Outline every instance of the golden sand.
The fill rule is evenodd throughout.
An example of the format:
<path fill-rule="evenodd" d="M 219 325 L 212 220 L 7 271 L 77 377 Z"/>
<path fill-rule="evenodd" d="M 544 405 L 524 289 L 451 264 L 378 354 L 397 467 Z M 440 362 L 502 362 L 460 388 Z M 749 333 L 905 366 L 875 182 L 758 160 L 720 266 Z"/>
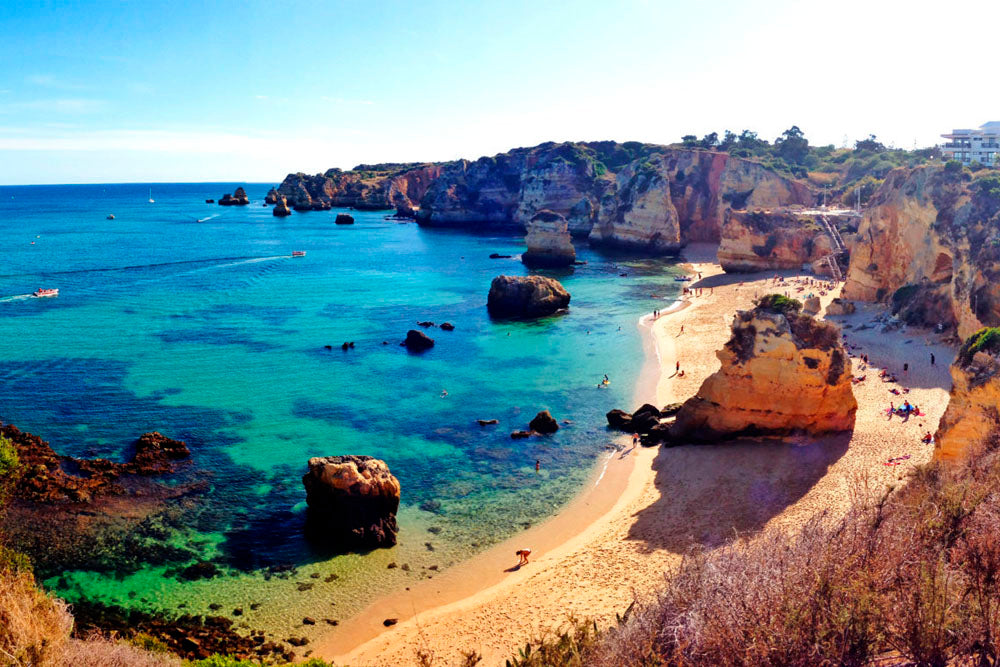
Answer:
<path fill-rule="evenodd" d="M 867 375 L 867 381 L 854 386 L 859 406 L 854 433 L 797 442 L 754 440 L 722 445 L 627 450 L 610 458 L 575 501 L 556 517 L 409 590 L 384 598 L 313 645 L 313 655 L 352 665 L 412 665 L 420 649 L 433 654 L 436 664 L 457 664 L 463 651 L 478 650 L 485 665 L 500 665 L 530 639 L 565 625 L 570 617 L 592 619 L 609 624 L 636 598 L 653 593 L 686 550 L 696 546 L 712 547 L 771 526 L 792 530 L 819 512 L 843 513 L 858 490 L 878 490 L 904 479 L 907 469 L 930 460 L 934 447 L 919 440 L 926 431 L 933 431 L 947 404 L 953 349 L 934 341 L 926 331 L 881 333 L 877 327 L 859 331 L 853 328 L 870 321 L 877 311 L 860 309 L 856 315 L 835 319 L 853 326 L 846 330 L 855 355 L 867 354 L 874 367 L 864 371 L 855 357 L 855 375 Z M 715 261 L 715 246 L 693 245 L 684 252 L 693 272 L 701 272 L 701 295 L 688 298 L 686 306 L 655 321 L 645 317 L 640 326 L 651 328 L 649 354 L 659 362 L 659 376 L 642 373 L 635 407 L 646 399 L 660 406 L 689 398 L 719 365 L 715 352 L 727 341 L 734 312 L 751 307 L 754 297 L 777 291 L 800 297 L 794 282 L 775 288 L 767 275 L 727 276 Z M 921 407 L 927 417 L 888 420 L 884 409 L 905 399 Z M 515 570 L 515 551 L 525 545 L 533 550 L 530 565 Z M 900 385 L 883 384 L 878 377 L 878 366 L 887 367 L 899 377 Z M 888 389 L 904 384 L 912 390 L 904 396 L 891 395 Z M 912 457 L 895 466 L 885 466 L 885 460 L 904 455 Z M 389 629 L 381 624 L 387 617 L 401 620 Z M 839 290 L 822 297 L 824 308 Z M 937 366 L 928 364 L 931 351 L 937 356 Z M 685 377 L 674 374 L 679 360 Z M 905 377 L 901 369 L 904 361 L 911 367 Z"/>

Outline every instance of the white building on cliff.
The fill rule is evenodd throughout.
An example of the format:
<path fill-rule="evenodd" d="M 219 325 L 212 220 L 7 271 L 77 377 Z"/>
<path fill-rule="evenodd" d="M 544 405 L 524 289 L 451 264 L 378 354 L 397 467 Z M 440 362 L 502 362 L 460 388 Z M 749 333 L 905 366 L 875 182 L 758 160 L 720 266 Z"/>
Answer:
<path fill-rule="evenodd" d="M 951 133 L 940 135 L 948 141 L 940 146 L 946 160 L 957 160 L 965 164 L 978 162 L 984 165 L 993 166 L 1000 164 L 1000 156 L 997 155 L 1000 150 L 1000 121 L 992 121 L 984 124 L 978 129 L 955 129 Z"/>

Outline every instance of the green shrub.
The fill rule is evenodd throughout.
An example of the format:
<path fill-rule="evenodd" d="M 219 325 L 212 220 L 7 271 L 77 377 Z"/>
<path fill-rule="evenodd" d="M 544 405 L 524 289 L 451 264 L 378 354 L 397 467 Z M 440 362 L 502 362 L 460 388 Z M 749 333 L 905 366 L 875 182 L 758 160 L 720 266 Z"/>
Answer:
<path fill-rule="evenodd" d="M 4 436 L 0 434 L 0 484 L 2 484 L 3 479 L 11 477 L 20 465 L 18 454 L 13 442 Z"/>
<path fill-rule="evenodd" d="M 802 307 L 802 303 L 796 299 L 783 296 L 779 294 L 770 294 L 762 297 L 756 301 L 756 306 L 760 308 L 771 312 L 784 314 L 786 315 L 799 312 Z"/>
<path fill-rule="evenodd" d="M 146 633 L 138 633 L 129 640 L 130 644 L 142 650 L 155 653 L 166 653 L 170 652 L 169 647 L 162 641 Z"/>
<path fill-rule="evenodd" d="M 949 174 L 957 174 L 961 172 L 963 168 L 962 163 L 957 160 L 950 160 L 945 163 L 944 168 L 945 172 Z"/>
<path fill-rule="evenodd" d="M 6 572 L 10 572 L 31 574 L 33 570 L 32 564 L 28 556 L 22 553 L 0 545 L 0 573 Z"/>
<path fill-rule="evenodd" d="M 1000 327 L 985 327 L 971 335 L 965 342 L 959 352 L 959 359 L 961 363 L 965 364 L 969 363 L 977 352 L 995 353 L 1000 351 Z"/>

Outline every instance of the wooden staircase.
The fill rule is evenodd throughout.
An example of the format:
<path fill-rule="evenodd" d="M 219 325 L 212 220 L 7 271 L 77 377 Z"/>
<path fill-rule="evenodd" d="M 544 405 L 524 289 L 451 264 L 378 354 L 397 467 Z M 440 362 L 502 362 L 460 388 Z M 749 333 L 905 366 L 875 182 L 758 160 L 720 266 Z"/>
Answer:
<path fill-rule="evenodd" d="M 843 275 L 838 263 L 838 257 L 842 254 L 847 251 L 846 247 L 840 234 L 836 227 L 830 223 L 826 217 L 821 215 L 819 221 L 825 232 L 831 240 L 833 247 L 832 253 L 823 258 L 827 263 L 831 270 L 831 274 L 835 281 L 839 282 L 843 280 Z"/>

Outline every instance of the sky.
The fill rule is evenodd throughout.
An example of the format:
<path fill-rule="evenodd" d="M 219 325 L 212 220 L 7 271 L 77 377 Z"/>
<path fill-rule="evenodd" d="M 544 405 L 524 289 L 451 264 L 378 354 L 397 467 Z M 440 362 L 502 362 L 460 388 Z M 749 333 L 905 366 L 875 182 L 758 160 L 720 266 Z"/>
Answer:
<path fill-rule="evenodd" d="M 999 46 L 1000 2 L 849 0 L 835 2 L 694 0 L 439 2 L 435 0 L 341 2 L 203 1 L 60 2 L 5 0 L 0 5 L 0 184 L 239 181 L 279 183 L 288 172 L 318 172 L 365 162 L 469 159 L 548 141 L 605 140 L 671 143 L 684 135 L 750 129 L 771 140 L 793 124 L 799 126 L 813 144 L 843 145 L 871 134 L 900 148 L 936 144 L 942 132 L 1000 119 L 1000 89 L 993 77 Z"/>

